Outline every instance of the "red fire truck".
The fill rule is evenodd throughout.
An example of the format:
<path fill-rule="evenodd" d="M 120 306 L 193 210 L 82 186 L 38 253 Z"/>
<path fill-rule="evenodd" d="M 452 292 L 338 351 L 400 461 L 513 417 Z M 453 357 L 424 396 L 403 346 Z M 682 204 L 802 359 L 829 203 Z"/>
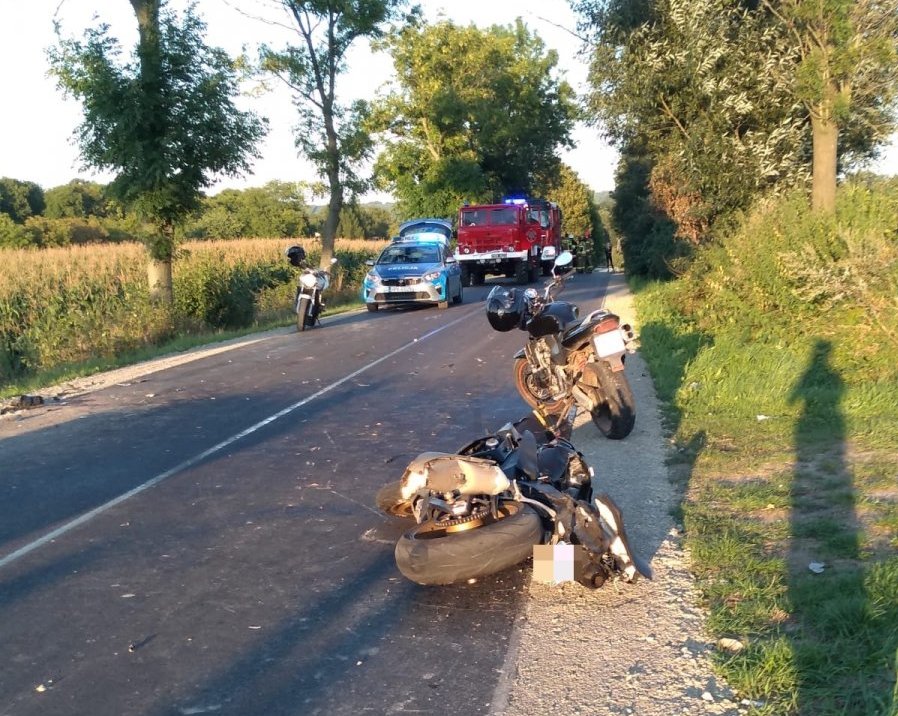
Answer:
<path fill-rule="evenodd" d="M 454 255 L 460 266 L 464 285 L 481 285 L 487 275 L 503 275 L 514 280 L 519 284 L 525 284 L 536 280 L 541 270 L 544 276 L 550 272 L 554 259 L 561 250 L 561 211 L 557 204 L 542 199 L 510 198 L 500 204 L 478 205 L 465 205 L 459 209 L 457 232 L 457 245 Z"/>

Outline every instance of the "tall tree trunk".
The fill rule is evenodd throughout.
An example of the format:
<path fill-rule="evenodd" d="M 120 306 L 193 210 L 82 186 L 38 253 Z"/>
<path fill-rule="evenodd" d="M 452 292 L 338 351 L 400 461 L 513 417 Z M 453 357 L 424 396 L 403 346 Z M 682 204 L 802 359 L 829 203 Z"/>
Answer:
<path fill-rule="evenodd" d="M 164 90 L 160 25 L 160 10 L 163 0 L 130 0 L 138 23 L 139 37 L 138 54 L 140 65 L 140 77 L 142 103 L 141 112 L 146 130 L 140 150 L 147 156 L 163 156 L 166 131 L 165 114 L 161 109 L 162 98 Z M 172 274 L 172 257 L 174 253 L 174 230 L 168 221 L 161 228 L 161 236 L 157 237 L 147 246 L 149 255 L 148 271 L 149 291 L 152 298 L 170 306 L 173 301 Z"/>
<path fill-rule="evenodd" d="M 812 111 L 811 118 L 813 151 L 812 166 L 812 207 L 815 211 L 830 213 L 835 210 L 835 203 L 837 180 L 837 166 L 838 126 L 827 111 L 820 114 Z"/>
<path fill-rule="evenodd" d="M 172 265 L 174 242 L 174 224 L 167 221 L 158 225 L 156 229 L 162 237 L 161 241 L 151 243 L 147 245 L 149 256 L 148 270 L 149 292 L 152 300 L 168 305 L 173 305 L 173 278 Z"/>
<path fill-rule="evenodd" d="M 150 296 L 153 301 L 168 305 L 173 304 L 172 264 L 170 260 L 158 260 L 150 258 L 147 269 Z"/>
<path fill-rule="evenodd" d="M 329 198 L 328 211 L 322 238 L 322 248 L 319 267 L 328 271 L 331 267 L 331 260 L 334 255 L 335 237 L 338 226 L 343 205 L 343 188 L 339 168 L 339 153 L 336 130 L 333 123 L 332 104 L 328 100 L 325 104 L 325 127 L 328 145 L 328 167 L 327 172 L 329 187 Z"/>

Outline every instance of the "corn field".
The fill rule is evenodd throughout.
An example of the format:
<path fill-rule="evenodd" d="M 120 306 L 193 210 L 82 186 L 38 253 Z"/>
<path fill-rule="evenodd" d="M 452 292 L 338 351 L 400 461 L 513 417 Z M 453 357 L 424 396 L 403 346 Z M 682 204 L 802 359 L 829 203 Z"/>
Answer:
<path fill-rule="evenodd" d="M 0 384 L 55 368 L 159 344 L 183 334 L 247 327 L 290 317 L 297 270 L 287 263 L 283 251 L 290 242 L 304 246 L 311 264 L 316 264 L 320 255 L 320 243 L 313 239 L 290 240 L 258 238 L 222 241 L 186 242 L 180 247 L 173 266 L 174 304 L 167 308 L 150 300 L 146 274 L 147 256 L 142 244 L 110 244 L 39 249 L 0 249 Z M 333 271 L 331 301 L 357 294 L 366 269 L 364 261 L 377 255 L 386 243 L 361 240 L 338 240 L 334 249 L 339 262 Z"/>

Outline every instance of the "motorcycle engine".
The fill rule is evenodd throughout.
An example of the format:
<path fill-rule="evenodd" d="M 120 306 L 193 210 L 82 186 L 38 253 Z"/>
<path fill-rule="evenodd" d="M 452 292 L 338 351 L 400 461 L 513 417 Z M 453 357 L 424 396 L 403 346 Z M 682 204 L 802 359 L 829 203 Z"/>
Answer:
<path fill-rule="evenodd" d="M 540 374 L 553 396 L 562 396 L 566 391 L 566 378 L 563 367 L 556 364 L 553 358 L 558 349 L 557 342 L 551 337 L 545 337 L 536 340 L 531 343 L 533 357 L 540 370 Z"/>

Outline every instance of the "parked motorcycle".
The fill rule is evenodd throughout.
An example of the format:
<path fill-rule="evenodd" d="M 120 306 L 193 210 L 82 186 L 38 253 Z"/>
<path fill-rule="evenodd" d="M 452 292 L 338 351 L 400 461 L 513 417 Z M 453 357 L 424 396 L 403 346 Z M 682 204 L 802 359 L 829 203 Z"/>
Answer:
<path fill-rule="evenodd" d="M 579 552 L 574 578 L 585 585 L 596 588 L 613 576 L 633 583 L 639 574 L 651 579 L 651 568 L 630 549 L 619 508 L 608 495 L 593 493 L 593 471 L 570 442 L 546 428 L 536 413 L 473 441 L 454 454 L 425 451 L 409 464 L 400 480 L 385 485 L 376 496 L 377 508 L 392 516 L 415 519 L 416 525 L 399 538 L 394 555 L 401 574 L 422 585 L 452 584 L 496 573 L 518 564 L 531 555 L 535 544 L 572 543 Z"/>
<path fill-rule="evenodd" d="M 566 420 L 572 409 L 582 409 L 589 412 L 596 427 L 608 438 L 621 439 L 629 435 L 635 425 L 635 400 L 624 370 L 628 346 L 635 338 L 631 326 L 621 323 L 618 316 L 605 309 L 595 310 L 580 321 L 578 307 L 572 303 L 556 300 L 571 272 L 573 257 L 569 251 L 564 251 L 556 258 L 551 280 L 546 283 L 542 296 L 534 287 L 525 290 L 497 285 L 487 297 L 486 307 L 489 323 L 495 330 L 504 332 L 517 328 L 527 331 L 529 339 L 524 349 L 514 355 L 514 374 L 516 387 L 526 402 L 545 416 L 552 416 L 558 424 Z"/>
<path fill-rule="evenodd" d="M 313 268 L 305 264 L 306 253 L 301 246 L 295 245 L 288 248 L 285 252 L 292 266 L 304 268 L 298 279 L 298 284 L 294 302 L 294 308 L 297 318 L 297 327 L 299 331 L 304 331 L 308 327 L 314 326 L 316 322 L 320 323 L 320 317 L 326 306 L 322 298 L 322 292 L 330 285 L 330 273 L 323 269 Z M 331 258 L 331 264 L 336 263 L 336 258 Z"/>

